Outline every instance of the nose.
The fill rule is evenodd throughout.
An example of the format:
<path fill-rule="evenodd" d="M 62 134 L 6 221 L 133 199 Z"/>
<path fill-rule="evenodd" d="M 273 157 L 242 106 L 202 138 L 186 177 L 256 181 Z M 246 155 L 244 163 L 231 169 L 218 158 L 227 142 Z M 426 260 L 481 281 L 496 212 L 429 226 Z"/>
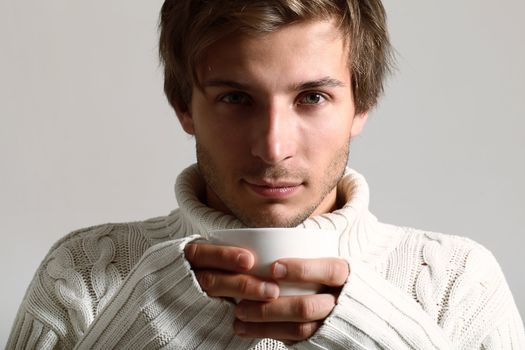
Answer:
<path fill-rule="evenodd" d="M 294 156 L 296 151 L 296 127 L 292 111 L 285 106 L 281 106 L 274 104 L 264 107 L 256 118 L 253 129 L 251 151 L 252 155 L 260 159 L 265 163 L 269 165 L 275 165 Z"/>

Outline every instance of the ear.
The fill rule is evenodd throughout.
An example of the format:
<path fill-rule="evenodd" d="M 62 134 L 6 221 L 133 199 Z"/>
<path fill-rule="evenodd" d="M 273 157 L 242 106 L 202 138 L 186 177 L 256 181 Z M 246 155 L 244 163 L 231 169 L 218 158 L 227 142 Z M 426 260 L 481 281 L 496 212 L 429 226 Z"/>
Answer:
<path fill-rule="evenodd" d="M 353 138 L 359 135 L 362 131 L 363 130 L 367 120 L 368 116 L 368 112 L 363 112 L 365 113 L 357 114 L 355 115 L 352 123 L 351 132 L 351 138 Z"/>
<path fill-rule="evenodd" d="M 182 127 L 185 132 L 191 135 L 195 135 L 194 123 L 193 119 L 192 114 L 189 107 L 185 104 L 181 103 L 177 103 L 175 107 L 175 111 L 180 123 Z"/>

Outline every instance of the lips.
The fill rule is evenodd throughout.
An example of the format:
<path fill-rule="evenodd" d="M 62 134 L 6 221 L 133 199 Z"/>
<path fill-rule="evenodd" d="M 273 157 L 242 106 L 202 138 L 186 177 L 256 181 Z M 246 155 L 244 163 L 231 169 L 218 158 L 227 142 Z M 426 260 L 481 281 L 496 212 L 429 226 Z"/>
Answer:
<path fill-rule="evenodd" d="M 283 199 L 292 195 L 299 191 L 303 184 L 299 182 L 281 181 L 272 182 L 272 181 L 257 180 L 255 181 L 244 181 L 250 189 L 258 195 L 266 198 Z"/>

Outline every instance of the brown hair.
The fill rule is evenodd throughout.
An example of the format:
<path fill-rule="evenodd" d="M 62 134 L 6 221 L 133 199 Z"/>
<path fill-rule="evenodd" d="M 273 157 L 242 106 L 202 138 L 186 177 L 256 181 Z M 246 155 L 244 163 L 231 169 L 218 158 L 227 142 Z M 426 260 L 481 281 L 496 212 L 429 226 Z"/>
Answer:
<path fill-rule="evenodd" d="M 159 27 L 160 31 L 159 52 L 165 75 L 164 89 L 167 97 L 172 106 L 186 107 L 190 105 L 193 82 L 198 84 L 195 66 L 208 47 L 222 38 L 234 32 L 261 34 L 272 32 L 288 24 L 307 20 L 335 18 L 339 22 L 343 38 L 350 43 L 349 58 L 352 80 L 352 88 L 356 106 L 356 113 L 366 112 L 374 106 L 383 90 L 383 84 L 386 74 L 390 71 L 392 55 L 386 25 L 386 16 L 381 0 L 165 0 L 161 10 Z"/>

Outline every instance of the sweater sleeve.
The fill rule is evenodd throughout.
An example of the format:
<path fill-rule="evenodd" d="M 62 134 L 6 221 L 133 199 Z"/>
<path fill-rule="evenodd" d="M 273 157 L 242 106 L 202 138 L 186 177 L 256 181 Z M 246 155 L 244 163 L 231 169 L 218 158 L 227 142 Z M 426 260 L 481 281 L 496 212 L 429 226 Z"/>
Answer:
<path fill-rule="evenodd" d="M 491 253 L 478 245 L 467 254 L 463 271 L 446 290 L 448 304 L 444 305 L 438 319 L 430 316 L 420 304 L 409 295 L 390 283 L 366 265 L 359 262 L 350 262 L 351 273 L 341 293 L 335 308 L 315 335 L 306 341 L 295 345 L 294 349 L 466 349 L 498 350 L 503 349 L 525 349 L 525 336 L 523 324 L 509 288 L 497 262 Z"/>
<path fill-rule="evenodd" d="M 75 349 L 197 349 L 244 349 L 254 345 L 255 341 L 238 337 L 233 334 L 234 308 L 232 303 L 220 298 L 210 298 L 202 290 L 197 282 L 188 262 L 185 260 L 183 250 L 185 245 L 200 236 L 192 236 L 187 238 L 156 244 L 147 250 L 140 261 L 128 276 L 117 293 L 102 312 L 93 322 Z"/>
<path fill-rule="evenodd" d="M 82 268 L 81 261 L 73 257 L 68 250 L 55 247 L 36 274 L 21 305 L 7 345 L 7 350 L 22 349 L 185 349 L 246 349 L 256 344 L 257 340 L 243 339 L 234 335 L 233 328 L 234 315 L 232 303 L 220 298 L 210 298 L 202 291 L 189 264 L 184 257 L 183 249 L 187 243 L 200 237 L 196 235 L 152 245 L 145 252 L 120 285 L 112 285 L 108 276 L 114 272 L 110 263 L 112 254 L 101 254 L 97 261 L 109 260 L 89 269 L 96 274 L 90 279 L 83 278 L 79 272 Z M 100 241 L 107 251 L 111 250 L 111 240 Z M 99 267 L 105 269 L 96 273 Z"/>

